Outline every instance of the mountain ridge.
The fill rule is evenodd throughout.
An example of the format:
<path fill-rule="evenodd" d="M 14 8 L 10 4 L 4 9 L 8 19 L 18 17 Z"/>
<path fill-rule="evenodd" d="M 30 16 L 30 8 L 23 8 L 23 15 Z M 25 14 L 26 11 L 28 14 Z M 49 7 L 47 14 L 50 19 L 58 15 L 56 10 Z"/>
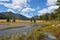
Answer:
<path fill-rule="evenodd" d="M 15 13 L 11 12 L 0 12 L 0 19 L 8 19 L 6 18 L 15 19 L 26 20 L 30 19 L 20 14 Z"/>

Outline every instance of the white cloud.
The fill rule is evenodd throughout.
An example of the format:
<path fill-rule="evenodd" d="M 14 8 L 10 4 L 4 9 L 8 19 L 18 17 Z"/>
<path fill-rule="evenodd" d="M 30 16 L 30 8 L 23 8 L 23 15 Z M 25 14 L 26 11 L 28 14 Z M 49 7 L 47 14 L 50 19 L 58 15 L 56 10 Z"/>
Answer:
<path fill-rule="evenodd" d="M 48 8 L 48 13 L 54 12 L 55 10 L 59 8 L 59 6 L 51 6 L 49 7 Z"/>
<path fill-rule="evenodd" d="M 33 16 L 26 13 L 19 13 L 29 18 L 30 18 L 32 17 Z"/>
<path fill-rule="evenodd" d="M 1 5 L 5 3 L 0 3 L 0 5 Z"/>
<path fill-rule="evenodd" d="M 43 9 L 37 12 L 40 13 L 46 13 L 47 12 L 47 8 L 45 8 Z"/>
<path fill-rule="evenodd" d="M 16 13 L 14 10 L 10 9 L 8 9 L 7 12 L 11 12 L 10 11 L 14 13 Z"/>
<path fill-rule="evenodd" d="M 56 5 L 57 1 L 58 0 L 47 0 L 47 3 L 45 4 L 50 5 Z"/>
<path fill-rule="evenodd" d="M 11 0 L 0 0 L 0 2 L 4 2 L 7 1 L 7 2 Z"/>
<path fill-rule="evenodd" d="M 23 8 L 23 7 L 27 7 L 28 5 L 28 3 L 26 3 L 30 0 L 12 0 L 12 4 L 3 4 L 4 6 L 12 9 L 16 9 L 19 10 Z"/>
<path fill-rule="evenodd" d="M 28 12 L 35 11 L 35 9 L 31 8 L 25 8 L 21 11 L 25 13 Z"/>
<path fill-rule="evenodd" d="M 36 10 L 33 8 L 27 8 L 29 7 L 25 8 L 22 10 L 22 13 L 19 13 L 29 18 L 30 18 L 34 15 L 29 15 L 33 13 L 28 14 L 30 13 L 27 12 L 32 12 Z"/>
<path fill-rule="evenodd" d="M 48 9 L 47 8 L 43 8 L 45 9 L 39 10 L 37 15 L 42 15 L 46 13 L 47 13 Z"/>
<path fill-rule="evenodd" d="M 59 6 L 51 6 L 47 8 L 45 8 L 43 9 L 38 11 L 38 15 L 42 15 L 46 13 L 50 13 L 55 11 L 55 10 L 59 8 Z"/>

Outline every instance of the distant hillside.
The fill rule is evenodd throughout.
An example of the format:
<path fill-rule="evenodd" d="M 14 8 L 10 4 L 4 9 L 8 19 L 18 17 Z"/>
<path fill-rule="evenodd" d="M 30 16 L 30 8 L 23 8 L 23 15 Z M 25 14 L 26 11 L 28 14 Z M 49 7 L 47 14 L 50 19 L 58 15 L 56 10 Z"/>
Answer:
<path fill-rule="evenodd" d="M 9 18 L 12 19 L 12 18 L 24 20 L 26 20 L 30 19 L 20 14 L 18 14 L 10 12 L 3 12 L 1 13 L 0 14 L 0 19 L 5 19 Z"/>

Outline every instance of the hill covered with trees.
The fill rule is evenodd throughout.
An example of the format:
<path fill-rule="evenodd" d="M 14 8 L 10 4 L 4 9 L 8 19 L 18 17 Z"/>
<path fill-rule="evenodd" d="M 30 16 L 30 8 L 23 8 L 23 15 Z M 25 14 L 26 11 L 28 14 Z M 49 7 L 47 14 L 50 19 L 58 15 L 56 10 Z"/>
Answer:
<path fill-rule="evenodd" d="M 1 12 L 0 15 L 0 19 L 8 19 L 6 18 L 13 19 L 18 19 L 23 20 L 27 20 L 30 19 L 20 14 L 18 14 L 11 12 Z"/>

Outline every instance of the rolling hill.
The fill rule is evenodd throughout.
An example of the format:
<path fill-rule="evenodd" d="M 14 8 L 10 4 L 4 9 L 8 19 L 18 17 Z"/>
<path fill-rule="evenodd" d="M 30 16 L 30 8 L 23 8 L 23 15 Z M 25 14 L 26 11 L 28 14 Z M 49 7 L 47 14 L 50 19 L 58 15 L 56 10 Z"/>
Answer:
<path fill-rule="evenodd" d="M 22 20 L 26 20 L 30 19 L 20 14 L 15 13 L 11 12 L 1 12 L 0 15 L 0 19 L 7 19 L 8 18 L 13 19 L 13 18 Z"/>

